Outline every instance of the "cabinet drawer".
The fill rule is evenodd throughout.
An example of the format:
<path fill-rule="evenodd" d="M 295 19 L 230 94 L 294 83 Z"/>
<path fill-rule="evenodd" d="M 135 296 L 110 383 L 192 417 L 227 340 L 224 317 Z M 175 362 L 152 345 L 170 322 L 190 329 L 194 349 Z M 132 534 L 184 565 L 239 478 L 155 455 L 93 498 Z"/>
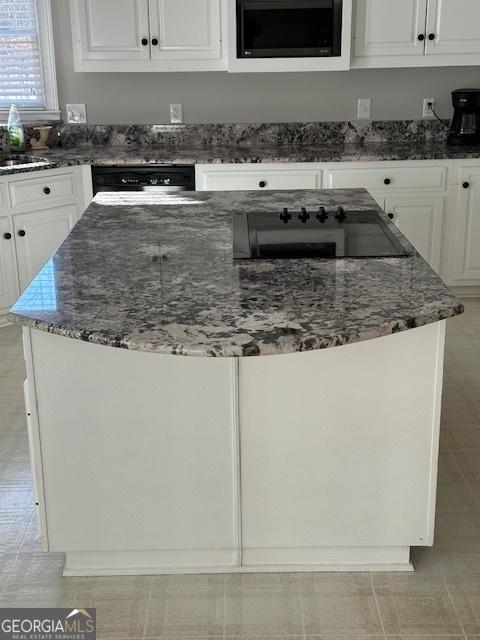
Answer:
<path fill-rule="evenodd" d="M 12 209 L 26 209 L 30 208 L 35 209 L 48 206 L 53 202 L 64 201 L 66 202 L 75 200 L 75 178 L 73 173 L 50 176 L 46 174 L 37 178 L 19 181 L 14 181 L 9 183 Z"/>
<path fill-rule="evenodd" d="M 229 171 L 207 171 L 202 174 L 199 188 L 206 190 L 272 190 L 295 189 L 317 189 L 322 187 L 322 172 L 318 170 L 299 170 L 277 169 L 279 170 Z"/>
<path fill-rule="evenodd" d="M 337 168 L 326 171 L 325 188 L 357 188 L 362 187 L 371 190 L 423 189 L 434 190 L 445 190 L 447 182 L 447 167 L 423 167 L 419 166 L 411 167 L 398 167 L 387 166 L 375 168 Z"/>

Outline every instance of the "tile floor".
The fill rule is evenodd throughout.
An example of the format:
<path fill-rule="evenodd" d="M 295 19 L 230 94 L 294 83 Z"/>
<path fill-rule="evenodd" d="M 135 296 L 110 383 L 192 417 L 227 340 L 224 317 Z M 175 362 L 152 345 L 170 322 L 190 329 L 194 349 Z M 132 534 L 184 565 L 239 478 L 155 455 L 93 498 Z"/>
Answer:
<path fill-rule="evenodd" d="M 12 327 L 0 330 L 0 606 L 32 606 L 97 607 L 98 637 L 104 639 L 237 637 L 263 639 L 308 637 L 317 640 L 349 639 L 434 640 L 480 640 L 480 300 L 468 300 L 466 314 L 449 322 L 444 390 L 436 545 L 431 549 L 414 549 L 413 558 L 417 571 L 411 574 L 291 574 L 90 578 L 61 578 L 63 559 L 61 554 L 44 555 L 40 549 L 33 509 L 22 392 L 24 373 L 19 329 Z"/>

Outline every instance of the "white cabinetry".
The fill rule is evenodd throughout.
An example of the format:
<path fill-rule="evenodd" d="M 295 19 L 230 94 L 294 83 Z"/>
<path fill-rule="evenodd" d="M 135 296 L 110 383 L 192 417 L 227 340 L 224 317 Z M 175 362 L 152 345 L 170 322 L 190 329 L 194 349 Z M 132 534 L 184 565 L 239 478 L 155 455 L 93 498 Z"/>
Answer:
<path fill-rule="evenodd" d="M 480 35 L 478 29 L 478 23 L 480 19 L 480 3 L 475 0 L 357 0 L 353 31 L 353 68 L 475 65 L 480 64 Z"/>
<path fill-rule="evenodd" d="M 226 63 L 223 57 L 222 37 L 221 0 L 70 0 L 75 71 L 123 72 L 132 71 L 197 71 L 226 69 Z"/>
<path fill-rule="evenodd" d="M 14 238 L 11 220 L 6 216 L 1 216 L 0 219 L 0 327 L 2 323 L 1 315 L 3 310 L 8 308 L 17 296 L 18 292 L 18 285 L 16 272 Z"/>
<path fill-rule="evenodd" d="M 196 188 L 201 191 L 208 190 L 218 191 L 223 190 L 261 190 L 304 189 L 320 189 L 322 185 L 322 171 L 317 163 L 292 164 L 262 164 L 259 169 L 257 165 L 246 164 L 240 165 L 196 165 Z"/>
<path fill-rule="evenodd" d="M 120 60 L 141 61 L 150 59 L 150 48 L 148 3 L 144 0 L 81 0 L 70 3 L 75 44 L 81 46 L 80 59 L 76 63 L 99 60 L 110 61 Z"/>
<path fill-rule="evenodd" d="M 221 23 L 220 4 L 217 0 L 149 0 L 151 32 L 158 41 L 158 45 L 152 47 L 152 59 L 161 61 L 184 60 L 219 60 L 221 56 L 221 40 L 220 27 Z"/>
<path fill-rule="evenodd" d="M 429 0 L 428 6 L 426 52 L 428 56 L 469 54 L 473 56 L 476 64 L 480 64 L 480 32 L 479 28 L 480 16 L 480 3 L 476 0 Z M 455 56 L 450 64 L 461 64 L 461 62 L 455 62 Z"/>
<path fill-rule="evenodd" d="M 357 0 L 356 7 L 355 36 L 354 53 L 355 57 L 372 56 L 424 56 L 425 25 L 427 0 L 363 0 Z M 419 40 L 419 34 L 423 39 Z"/>
<path fill-rule="evenodd" d="M 399 229 L 432 267 L 435 271 L 440 272 L 440 267 L 442 240 L 442 232 L 446 200 L 446 196 L 433 194 L 429 196 L 423 194 L 419 196 L 407 196 L 403 195 L 388 197 L 385 201 L 385 210 Z"/>
<path fill-rule="evenodd" d="M 62 207 L 29 213 L 13 215 L 17 253 L 18 273 L 20 290 L 24 290 L 45 264 L 51 256 L 58 248 L 75 224 L 81 213 L 76 203 Z"/>
<path fill-rule="evenodd" d="M 40 270 L 56 250 L 82 214 L 92 196 L 90 166 L 65 169 L 45 170 L 31 173 L 17 174 L 0 178 L 0 325 L 5 323 L 5 315 L 17 297 Z"/>
<path fill-rule="evenodd" d="M 448 167 L 446 163 L 436 164 L 424 162 L 385 162 L 381 163 L 351 163 L 327 167 L 325 171 L 325 188 L 351 188 L 360 187 L 367 188 L 387 214 L 393 215 L 393 220 L 408 239 L 436 271 L 440 273 L 441 263 L 442 235 L 444 215 L 447 199 Z"/>
<path fill-rule="evenodd" d="M 474 283 L 478 285 L 480 281 L 480 165 L 469 167 L 461 167 L 458 174 L 459 182 L 455 187 L 456 195 L 452 199 L 452 208 L 455 207 L 457 214 L 456 223 L 453 279 L 455 283 L 468 285 Z"/>

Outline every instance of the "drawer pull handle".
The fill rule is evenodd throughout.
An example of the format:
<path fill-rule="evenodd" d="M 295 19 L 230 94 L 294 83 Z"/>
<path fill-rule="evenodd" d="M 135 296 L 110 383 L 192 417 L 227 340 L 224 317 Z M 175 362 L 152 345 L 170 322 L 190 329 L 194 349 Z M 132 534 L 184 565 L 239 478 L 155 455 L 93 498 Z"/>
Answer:
<path fill-rule="evenodd" d="M 147 46 L 148 44 L 148 40 L 147 38 L 143 38 L 141 41 L 141 43 L 143 46 Z"/>
<path fill-rule="evenodd" d="M 388 213 L 388 217 L 393 220 L 394 218 L 394 214 L 392 213 Z"/>
<path fill-rule="evenodd" d="M 464 189 L 468 189 L 470 187 L 470 183 L 467 181 L 463 183 L 463 187 Z"/>
<path fill-rule="evenodd" d="M 24 230 L 20 230 L 19 229 L 18 234 L 20 237 L 24 237 L 26 235 L 26 231 Z"/>
<path fill-rule="evenodd" d="M 428 36 L 428 38 L 431 42 L 432 41 L 435 39 L 435 35 L 434 33 L 430 33 Z"/>
<path fill-rule="evenodd" d="M 261 188 L 265 188 L 267 184 L 266 181 L 263 180 L 259 182 L 259 187 Z"/>
<path fill-rule="evenodd" d="M 389 178 L 385 178 L 384 180 L 384 184 L 386 185 L 390 185 L 391 183 L 391 179 Z"/>
<path fill-rule="evenodd" d="M 157 46 L 159 42 L 157 38 L 153 38 L 152 40 L 152 44 L 153 46 Z"/>
<path fill-rule="evenodd" d="M 10 240 L 12 238 L 12 234 L 8 232 L 7 232 L 3 234 L 3 238 L 6 240 Z"/>
<path fill-rule="evenodd" d="M 423 34 L 419 34 L 418 36 L 418 40 L 422 42 L 423 41 L 425 40 L 425 35 Z"/>
<path fill-rule="evenodd" d="M 46 195 L 49 195 L 51 193 L 51 189 L 49 187 L 45 187 L 44 186 L 43 191 Z"/>

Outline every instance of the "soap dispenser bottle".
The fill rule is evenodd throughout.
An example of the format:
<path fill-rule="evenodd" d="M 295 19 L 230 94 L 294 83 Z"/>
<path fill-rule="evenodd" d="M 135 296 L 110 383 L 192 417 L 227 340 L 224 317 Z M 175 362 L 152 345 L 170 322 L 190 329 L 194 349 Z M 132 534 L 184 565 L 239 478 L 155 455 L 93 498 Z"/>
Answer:
<path fill-rule="evenodd" d="M 9 137 L 9 141 L 10 151 L 13 153 L 22 153 L 25 149 L 25 139 L 24 130 L 18 110 L 16 105 L 12 104 L 10 108 L 7 126 Z"/>

